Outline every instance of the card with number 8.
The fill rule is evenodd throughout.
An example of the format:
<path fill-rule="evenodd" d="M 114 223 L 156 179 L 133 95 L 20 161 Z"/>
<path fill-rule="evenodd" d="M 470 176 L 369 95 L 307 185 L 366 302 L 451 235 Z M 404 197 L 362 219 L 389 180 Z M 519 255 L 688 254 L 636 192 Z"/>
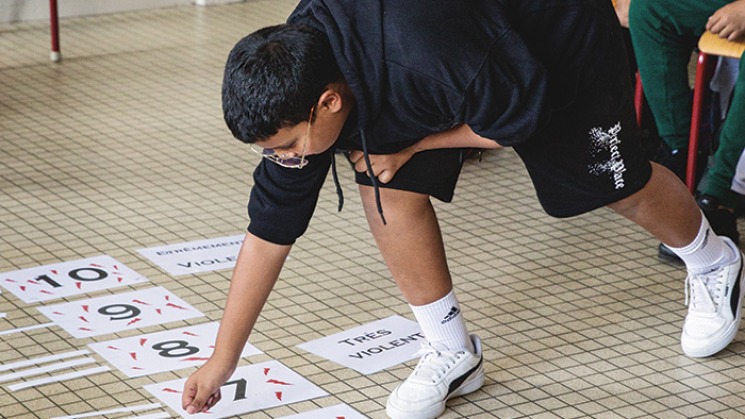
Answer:
<path fill-rule="evenodd" d="M 193 326 L 188 326 L 176 329 L 88 344 L 91 348 L 129 377 L 137 377 L 156 373 L 181 369 L 201 365 L 212 355 L 219 326 L 219 322 L 212 322 Z M 255 347 L 247 342 L 241 355 L 245 357 L 262 353 Z"/>

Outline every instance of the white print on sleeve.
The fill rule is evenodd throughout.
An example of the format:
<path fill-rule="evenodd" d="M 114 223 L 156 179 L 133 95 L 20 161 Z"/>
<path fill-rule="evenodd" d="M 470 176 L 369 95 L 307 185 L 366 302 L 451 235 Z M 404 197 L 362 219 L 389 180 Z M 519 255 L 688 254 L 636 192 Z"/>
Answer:
<path fill-rule="evenodd" d="M 592 128 L 589 132 L 590 140 L 589 152 L 593 156 L 597 156 L 601 154 L 609 153 L 609 160 L 598 162 L 591 164 L 588 168 L 590 173 L 599 176 L 603 174 L 609 174 L 613 180 L 616 190 L 624 188 L 625 184 L 623 173 L 627 170 L 619 149 L 620 140 L 618 135 L 622 128 L 619 122 L 605 132 L 601 127 Z"/>

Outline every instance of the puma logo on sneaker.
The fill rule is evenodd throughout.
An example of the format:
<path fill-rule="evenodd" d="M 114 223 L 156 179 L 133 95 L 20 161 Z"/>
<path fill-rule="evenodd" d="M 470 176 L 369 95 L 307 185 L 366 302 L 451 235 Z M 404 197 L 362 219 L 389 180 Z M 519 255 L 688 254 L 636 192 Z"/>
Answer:
<path fill-rule="evenodd" d="M 422 349 L 418 354 L 422 356 L 411 375 L 392 392 L 387 401 L 386 412 L 391 419 L 435 419 L 445 411 L 447 401 L 452 398 L 457 397 L 477 391 L 483 385 L 485 377 L 483 366 L 482 347 L 480 339 L 475 335 L 469 335 L 475 350 L 475 354 L 465 349 L 455 351 L 438 349 L 431 343 L 423 344 Z"/>
<path fill-rule="evenodd" d="M 735 337 L 738 331 L 742 313 L 742 302 L 745 295 L 743 257 L 740 251 L 729 238 L 721 237 L 738 256 L 736 261 L 728 265 L 719 266 L 706 270 L 689 274 L 686 281 L 686 302 L 688 306 L 688 313 L 685 320 L 681 337 L 681 345 L 685 354 L 691 357 L 705 357 L 713 355 L 725 348 Z"/>

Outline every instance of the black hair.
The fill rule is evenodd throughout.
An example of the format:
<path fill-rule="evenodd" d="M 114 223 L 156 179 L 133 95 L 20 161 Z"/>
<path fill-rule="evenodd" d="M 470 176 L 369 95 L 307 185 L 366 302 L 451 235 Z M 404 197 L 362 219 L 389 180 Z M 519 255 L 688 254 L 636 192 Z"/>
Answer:
<path fill-rule="evenodd" d="M 327 37 L 323 33 L 308 26 L 284 24 L 261 29 L 241 39 L 230 52 L 225 68 L 222 89 L 222 102 L 224 118 L 234 137 L 246 143 L 260 141 L 275 135 L 280 128 L 293 126 L 308 119 L 311 110 L 328 84 L 343 79 L 336 63 Z"/>

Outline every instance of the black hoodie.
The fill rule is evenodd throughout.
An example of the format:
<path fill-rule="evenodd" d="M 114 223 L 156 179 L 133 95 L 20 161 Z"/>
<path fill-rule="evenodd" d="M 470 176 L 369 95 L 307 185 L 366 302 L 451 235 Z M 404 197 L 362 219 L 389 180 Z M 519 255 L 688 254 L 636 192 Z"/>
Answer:
<path fill-rule="evenodd" d="M 361 0 L 302 0 L 287 22 L 312 26 L 327 34 L 339 66 L 356 99 L 356 113 L 350 119 L 335 147 L 323 154 L 309 157 L 309 164 L 301 170 L 283 168 L 263 160 L 254 173 L 254 184 L 249 202 L 250 232 L 268 241 L 280 244 L 291 244 L 306 230 L 336 149 L 364 149 L 371 154 L 396 152 L 431 134 L 465 123 L 476 133 L 509 147 L 531 138 L 548 119 L 552 109 L 561 108 L 573 99 L 578 79 L 587 71 L 593 34 L 584 33 L 576 22 L 602 0 Z"/>

